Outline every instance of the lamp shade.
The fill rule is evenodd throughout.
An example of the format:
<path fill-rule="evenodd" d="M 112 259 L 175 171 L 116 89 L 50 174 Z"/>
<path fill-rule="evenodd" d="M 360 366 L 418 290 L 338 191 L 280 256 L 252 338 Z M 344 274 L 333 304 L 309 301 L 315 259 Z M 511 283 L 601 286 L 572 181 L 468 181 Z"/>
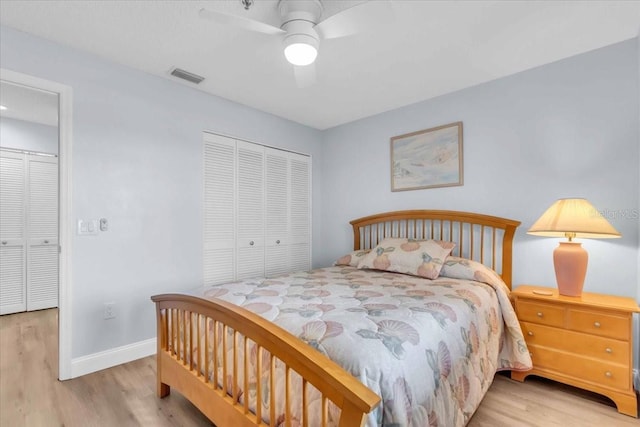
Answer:
<path fill-rule="evenodd" d="M 533 235 L 550 237 L 589 238 L 618 238 L 622 236 L 597 210 L 594 206 L 585 199 L 579 198 L 563 199 L 558 200 L 542 214 L 542 215 L 530 228 L 527 233 Z"/>

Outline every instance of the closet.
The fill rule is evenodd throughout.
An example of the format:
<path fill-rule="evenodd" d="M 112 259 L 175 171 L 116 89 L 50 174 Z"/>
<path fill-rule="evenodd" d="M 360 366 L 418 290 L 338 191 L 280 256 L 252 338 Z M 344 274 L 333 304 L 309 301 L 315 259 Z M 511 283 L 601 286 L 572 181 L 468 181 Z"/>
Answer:
<path fill-rule="evenodd" d="M 308 156 L 209 133 L 204 133 L 203 153 L 204 163 L 204 284 L 214 284 L 254 277 L 272 276 L 298 270 L 308 270 L 311 266 L 311 162 Z"/>
<path fill-rule="evenodd" d="M 0 314 L 37 310 L 58 306 L 58 158 L 53 155 L 36 154 L 4 150 L 0 151 Z"/>

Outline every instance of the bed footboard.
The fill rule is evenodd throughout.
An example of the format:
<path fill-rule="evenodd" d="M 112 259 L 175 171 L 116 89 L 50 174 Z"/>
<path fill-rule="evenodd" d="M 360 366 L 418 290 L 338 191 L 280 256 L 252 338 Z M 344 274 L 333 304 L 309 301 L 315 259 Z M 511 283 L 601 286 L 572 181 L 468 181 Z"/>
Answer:
<path fill-rule="evenodd" d="M 301 426 L 316 425 L 327 426 L 330 419 L 338 416 L 337 411 L 331 411 L 329 401 L 340 410 L 338 427 L 363 426 L 366 415 L 381 401 L 377 395 L 341 367 L 282 328 L 247 310 L 221 300 L 209 300 L 181 294 L 165 294 L 151 297 L 156 304 L 157 320 L 157 391 L 159 398 L 168 395 L 173 386 L 195 405 L 218 427 L 233 426 L 290 426 L 296 422 Z"/>

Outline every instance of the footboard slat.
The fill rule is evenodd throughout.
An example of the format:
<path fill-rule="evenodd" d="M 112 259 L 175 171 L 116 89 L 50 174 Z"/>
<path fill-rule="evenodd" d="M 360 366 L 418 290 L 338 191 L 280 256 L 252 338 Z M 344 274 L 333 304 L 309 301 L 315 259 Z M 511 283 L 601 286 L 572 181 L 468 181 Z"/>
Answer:
<path fill-rule="evenodd" d="M 323 427 L 327 427 L 328 409 L 328 402 L 325 396 L 323 396 L 322 399 L 321 412 L 322 410 L 322 422 L 321 426 Z"/>
<path fill-rule="evenodd" d="M 291 392 L 290 387 L 291 375 L 291 371 L 289 367 L 286 367 L 285 372 L 285 417 L 286 415 L 285 422 L 285 427 L 291 427 L 292 412 L 291 409 Z"/>
<path fill-rule="evenodd" d="M 222 328 L 222 377 L 221 381 L 222 385 L 222 390 L 225 395 L 228 393 L 227 384 L 228 384 L 227 377 L 228 379 L 227 365 L 228 367 L 227 360 L 227 354 L 228 344 L 227 340 L 228 332 L 228 328 L 226 324 Z M 217 365 L 214 365 L 214 370 L 218 371 L 217 370 Z M 217 385 L 217 382 L 214 383 Z"/>
<path fill-rule="evenodd" d="M 269 373 L 270 389 L 271 391 L 275 390 L 275 357 L 271 352 L 270 356 L 269 369 Z M 269 393 L 270 399 L 270 426 L 273 427 L 275 426 L 275 410 L 276 404 L 275 397 L 275 393 L 271 392 Z"/>
<path fill-rule="evenodd" d="M 219 382 L 218 373 L 218 369 L 216 368 L 219 364 L 219 359 L 218 346 L 220 337 L 219 336 L 219 327 L 218 323 L 214 320 L 212 324 L 214 336 L 213 341 L 213 363 L 211 368 L 213 371 L 213 384 L 218 384 Z"/>
<path fill-rule="evenodd" d="M 243 366 L 243 375 L 244 381 L 243 388 L 247 393 L 249 389 L 249 374 L 250 376 L 249 369 L 249 348 L 248 341 L 247 337 L 243 337 L 243 347 L 244 351 Z M 249 399 L 245 398 L 244 401 L 244 414 L 249 414 Z"/>
<path fill-rule="evenodd" d="M 351 427 L 362 425 L 366 415 L 379 403 L 380 398 L 342 368 L 308 345 L 274 324 L 251 312 L 221 300 L 208 300 L 186 295 L 165 294 L 151 297 L 156 304 L 158 324 L 158 396 L 165 397 L 173 386 L 192 402 L 216 425 L 244 426 L 309 424 L 309 392 L 319 393 L 321 401 L 320 409 L 323 427 L 328 425 L 330 413 L 334 423 L 339 416 L 338 425 Z M 294 382 L 296 389 L 302 387 L 301 397 L 293 389 Z M 250 403 L 250 395 L 256 398 Z M 329 412 L 329 400 L 333 406 Z"/>
<path fill-rule="evenodd" d="M 256 396 L 256 424 L 262 420 L 262 371 L 262 356 L 263 350 L 261 346 L 258 346 L 256 353 L 257 354 L 256 367 L 257 374 L 256 375 L 256 387 L 257 391 Z"/>
<path fill-rule="evenodd" d="M 308 419 L 308 413 L 307 392 L 307 388 L 308 383 L 307 381 L 303 379 L 302 386 L 302 411 L 303 416 L 302 421 L 302 426 L 304 427 L 308 427 L 309 420 Z"/>
<path fill-rule="evenodd" d="M 209 382 L 209 372 L 210 368 L 209 361 L 210 360 L 209 355 L 209 336 L 210 332 L 208 319 L 203 316 L 204 330 L 204 346 L 203 353 L 204 365 L 205 369 L 204 370 L 204 382 L 207 383 Z"/>

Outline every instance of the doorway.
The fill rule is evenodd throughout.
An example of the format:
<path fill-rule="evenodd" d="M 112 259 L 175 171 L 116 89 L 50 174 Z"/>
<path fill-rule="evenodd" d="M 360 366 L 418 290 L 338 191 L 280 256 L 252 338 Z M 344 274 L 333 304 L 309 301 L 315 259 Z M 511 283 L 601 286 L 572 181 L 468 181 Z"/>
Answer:
<path fill-rule="evenodd" d="M 62 380 L 72 378 L 71 359 L 71 306 L 70 302 L 71 288 L 71 249 L 73 226 L 71 213 L 71 88 L 65 85 L 4 69 L 0 69 L 0 82 L 2 90 L 0 94 L 0 102 L 12 89 L 20 89 L 22 94 L 21 101 L 14 102 L 25 102 L 21 109 L 25 111 L 29 110 L 27 106 L 31 103 L 33 114 L 34 104 L 34 98 L 38 99 L 37 95 L 47 94 L 50 99 L 54 99 L 53 105 L 57 123 L 57 161 L 58 165 L 57 188 L 58 192 L 57 233 L 58 240 L 54 242 L 49 239 L 42 239 L 41 245 L 49 246 L 46 250 L 58 252 L 57 262 L 58 338 L 58 378 Z M 29 149 L 23 147 L 14 151 L 22 151 L 25 156 L 37 156 L 50 150 Z M 23 116 L 10 119 L 28 122 L 27 117 Z M 8 115 L 9 106 L 2 112 L 3 121 Z M 2 145 L 10 148 L 10 142 L 3 141 Z"/>
<path fill-rule="evenodd" d="M 58 128 L 58 94 L 8 82 L 0 81 L 0 256 L 2 260 L 0 267 L 0 315 L 58 307 Z"/>

